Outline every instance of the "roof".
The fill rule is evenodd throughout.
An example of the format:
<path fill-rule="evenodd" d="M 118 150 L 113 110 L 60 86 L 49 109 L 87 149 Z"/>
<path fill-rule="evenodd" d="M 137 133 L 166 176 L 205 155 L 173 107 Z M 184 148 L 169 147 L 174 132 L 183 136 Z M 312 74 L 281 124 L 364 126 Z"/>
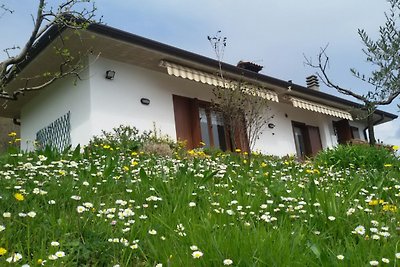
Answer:
<path fill-rule="evenodd" d="M 82 49 L 82 40 L 84 40 L 86 47 L 93 47 L 94 52 L 100 52 L 102 56 L 116 58 L 131 63 L 140 64 L 144 67 L 160 71 L 159 64 L 161 60 L 167 60 L 199 69 L 199 70 L 214 73 L 219 69 L 219 62 L 216 60 L 143 37 L 124 31 L 102 24 L 94 23 L 81 33 L 88 38 L 84 39 L 80 34 L 79 40 L 70 41 L 68 45 L 76 46 L 76 49 Z M 337 108 L 362 108 L 361 104 L 320 91 L 312 90 L 303 86 L 262 74 L 241 68 L 230 64 L 222 63 L 222 70 L 233 78 L 243 77 L 251 81 L 268 85 L 269 88 L 295 96 L 304 98 L 311 101 L 322 102 L 322 104 L 328 104 Z M 45 63 L 49 65 L 57 63 L 45 53 L 47 47 L 53 42 L 57 42 L 57 37 L 64 31 L 73 31 L 68 29 L 59 29 L 56 25 L 46 31 L 35 44 L 30 53 L 30 57 L 20 68 L 21 72 L 27 72 L 32 71 L 36 68 L 30 66 L 42 62 L 41 66 Z M 18 105 L 10 103 L 11 107 L 9 112 L 5 111 L 0 111 L 0 115 L 11 117 L 19 117 L 20 108 L 24 102 L 28 101 L 29 97 L 24 96 Z M 380 123 L 398 118 L 398 116 L 394 114 L 380 110 L 375 111 L 375 120 Z M 11 80 L 10 84 L 11 90 L 14 87 Z M 92 35 L 96 36 L 96 41 L 93 41 Z M 63 42 L 69 42 L 64 39 Z M 136 55 L 134 59 L 132 55 Z"/>

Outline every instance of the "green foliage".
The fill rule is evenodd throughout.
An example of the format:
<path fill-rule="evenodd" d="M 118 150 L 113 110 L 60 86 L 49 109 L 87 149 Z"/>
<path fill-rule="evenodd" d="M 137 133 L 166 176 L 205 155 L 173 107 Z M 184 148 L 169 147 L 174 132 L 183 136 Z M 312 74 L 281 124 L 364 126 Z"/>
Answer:
<path fill-rule="evenodd" d="M 113 128 L 113 130 L 109 132 L 105 131 L 102 131 L 102 135 L 96 136 L 90 141 L 89 146 L 90 148 L 103 147 L 110 148 L 113 150 L 117 149 L 124 151 L 137 151 L 143 142 L 144 140 L 144 135 L 139 133 L 138 129 L 130 126 L 120 125 L 119 127 Z"/>
<path fill-rule="evenodd" d="M 400 168 L 398 157 L 390 149 L 383 147 L 377 147 L 366 145 L 340 145 L 333 149 L 329 149 L 321 151 L 315 158 L 314 161 L 317 165 L 324 166 L 333 166 L 339 168 L 359 168 L 380 170 L 380 171 L 385 169 L 391 165 L 395 165 Z"/>
<path fill-rule="evenodd" d="M 98 142 L 95 150 L 90 147 L 61 153 L 50 150 L 6 155 L 0 162 L 0 242 L 0 266 L 8 265 L 7 261 L 17 252 L 23 257 L 15 264 L 35 266 L 46 261 L 45 266 L 152 266 L 161 263 L 165 266 L 222 266 L 232 260 L 234 266 L 366 266 L 372 260 L 387 258 L 392 266 L 397 266 L 400 258 L 398 243 L 400 173 L 399 160 L 393 157 L 389 171 L 380 171 L 363 168 L 342 167 L 337 163 L 336 168 L 310 162 L 298 162 L 293 158 L 282 158 L 253 155 L 251 161 L 240 154 L 215 151 L 209 155 L 200 150 L 188 152 L 188 158 L 158 156 L 153 154 L 117 149 L 122 141 L 115 140 L 118 144 Z M 126 131 L 132 137 L 140 143 L 137 132 Z"/>

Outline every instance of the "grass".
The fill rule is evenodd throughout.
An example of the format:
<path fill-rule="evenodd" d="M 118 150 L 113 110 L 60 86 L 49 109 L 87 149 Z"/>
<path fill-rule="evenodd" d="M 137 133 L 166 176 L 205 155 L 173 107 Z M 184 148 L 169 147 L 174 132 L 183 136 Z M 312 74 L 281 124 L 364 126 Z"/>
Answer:
<path fill-rule="evenodd" d="M 374 168 L 367 167 L 363 164 L 327 164 L 326 159 L 336 157 L 331 154 L 321 161 L 300 163 L 290 158 L 283 159 L 254 154 L 250 163 L 243 155 L 215 153 L 209 157 L 200 152 L 192 152 L 186 157 L 164 157 L 142 153 L 124 151 L 109 145 L 98 145 L 85 149 L 59 153 L 49 150 L 31 153 L 11 153 L 0 158 L 0 266 L 42 265 L 52 266 L 162 266 L 217 266 L 231 264 L 235 266 L 363 266 L 374 265 L 376 260 L 380 265 L 400 266 L 400 218 L 399 214 L 400 194 L 400 160 L 394 157 Z"/>

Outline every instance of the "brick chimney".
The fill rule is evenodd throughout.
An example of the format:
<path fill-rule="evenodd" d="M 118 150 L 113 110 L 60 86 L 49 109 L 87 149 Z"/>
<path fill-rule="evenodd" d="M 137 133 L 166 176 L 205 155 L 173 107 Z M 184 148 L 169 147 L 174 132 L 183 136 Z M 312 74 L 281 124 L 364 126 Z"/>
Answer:
<path fill-rule="evenodd" d="M 306 77 L 306 80 L 307 88 L 314 90 L 320 91 L 319 90 L 319 81 L 317 76 L 316 75 L 313 75 Z"/>
<path fill-rule="evenodd" d="M 259 65 L 256 64 L 251 62 L 240 61 L 237 63 L 237 67 L 240 68 L 244 69 L 258 73 L 259 72 L 263 69 L 263 66 Z"/>

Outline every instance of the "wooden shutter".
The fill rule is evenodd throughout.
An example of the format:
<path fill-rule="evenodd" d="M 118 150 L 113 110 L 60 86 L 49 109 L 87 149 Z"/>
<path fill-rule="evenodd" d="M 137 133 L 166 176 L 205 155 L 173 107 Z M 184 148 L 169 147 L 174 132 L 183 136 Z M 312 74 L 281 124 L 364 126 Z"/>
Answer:
<path fill-rule="evenodd" d="M 341 120 L 334 123 L 334 127 L 336 128 L 338 143 L 341 144 L 345 144 L 350 140 L 352 139 L 352 134 L 351 129 L 349 123 L 349 121 L 344 119 L 345 120 Z"/>
<path fill-rule="evenodd" d="M 307 126 L 308 136 L 309 142 L 307 142 L 309 146 L 309 156 L 315 156 L 318 152 L 322 150 L 322 144 L 320 136 L 319 128 L 317 127 L 311 126 Z"/>
<path fill-rule="evenodd" d="M 173 95 L 174 114 L 177 139 L 181 141 L 186 141 L 187 149 L 192 149 L 198 147 L 201 140 L 200 127 L 198 108 L 197 100 L 181 96 Z"/>

